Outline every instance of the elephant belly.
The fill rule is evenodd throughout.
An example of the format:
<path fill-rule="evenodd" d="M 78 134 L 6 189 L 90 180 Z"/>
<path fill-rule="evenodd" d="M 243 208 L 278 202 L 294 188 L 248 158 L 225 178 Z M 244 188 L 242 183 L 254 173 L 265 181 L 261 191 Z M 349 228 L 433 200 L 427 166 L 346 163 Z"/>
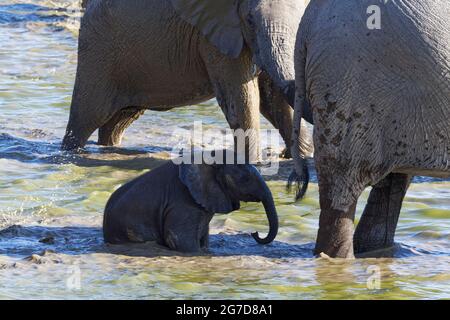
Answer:
<path fill-rule="evenodd" d="M 165 88 L 159 87 L 151 87 L 146 90 L 144 101 L 139 105 L 143 105 L 146 109 L 159 111 L 158 110 L 163 111 L 178 107 L 195 105 L 210 100 L 216 96 L 208 79 L 206 82 L 199 81 L 194 83 L 191 79 L 186 79 L 186 83 L 178 84 L 174 83 L 168 84 Z"/>
<path fill-rule="evenodd" d="M 437 178 L 450 178 L 450 169 L 437 170 L 435 169 L 429 169 L 410 167 L 406 167 L 402 168 L 394 169 L 393 173 L 400 173 L 407 174 L 413 176 L 425 176 Z"/>
<path fill-rule="evenodd" d="M 130 106 L 141 106 L 153 110 L 159 110 L 170 109 L 174 107 L 193 105 L 202 102 L 206 101 L 214 97 L 214 91 L 206 71 L 200 67 L 192 66 L 186 67 L 179 62 L 170 65 L 165 60 L 165 62 L 155 64 L 154 61 L 146 61 L 143 68 L 136 66 L 128 66 L 126 75 L 122 77 L 124 82 L 121 86 L 125 89 L 118 92 L 125 105 Z"/>
<path fill-rule="evenodd" d="M 403 173 L 414 175 L 428 176 L 440 178 L 446 178 L 450 177 L 450 134 L 449 136 L 450 123 L 447 123 L 444 128 L 434 124 L 424 130 L 417 129 L 418 125 L 423 126 L 423 123 L 411 123 L 409 128 L 418 132 L 417 136 L 410 131 L 406 139 L 404 135 L 397 137 L 398 141 L 394 150 L 390 152 L 395 166 L 394 172 Z"/>
<path fill-rule="evenodd" d="M 174 107 L 190 105 L 205 101 L 215 96 L 214 92 L 200 53 L 199 47 L 204 39 L 195 28 L 180 19 L 176 14 L 168 1 L 149 1 L 142 0 L 134 2 L 133 7 L 124 1 L 115 1 L 117 13 L 114 17 L 113 24 L 121 26 L 120 36 L 113 39 L 116 50 L 111 52 L 111 59 L 113 66 L 112 72 L 115 83 L 114 87 L 118 89 L 118 103 L 122 106 L 140 106 L 155 110 L 166 110 Z"/>

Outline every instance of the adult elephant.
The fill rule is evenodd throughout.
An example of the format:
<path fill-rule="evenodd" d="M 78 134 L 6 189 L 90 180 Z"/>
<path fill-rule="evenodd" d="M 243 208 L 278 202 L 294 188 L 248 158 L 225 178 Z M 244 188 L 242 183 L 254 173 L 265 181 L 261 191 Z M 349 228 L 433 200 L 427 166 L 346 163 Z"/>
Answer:
<path fill-rule="evenodd" d="M 397 0 L 374 6 L 370 0 L 312 0 L 306 10 L 300 26 L 295 52 L 296 97 L 293 140 L 298 140 L 303 102 L 310 101 L 315 126 L 314 130 L 315 162 L 318 174 L 321 212 L 315 254 L 323 252 L 333 257 L 353 257 L 354 253 L 392 245 L 402 202 L 412 176 L 421 175 L 436 177 L 450 177 L 450 29 L 450 3 L 446 0 Z M 367 186 L 373 186 L 368 203 L 354 235 L 354 218 L 357 199 Z M 293 147 L 293 155 L 299 180 L 306 160 L 301 150 Z M 367 12 L 373 12 L 375 16 L 368 16 Z"/>
<path fill-rule="evenodd" d="M 99 144 L 114 145 L 120 144 L 124 130 L 147 109 L 163 111 L 181 106 L 192 105 L 216 97 L 232 129 L 255 129 L 249 136 L 249 145 L 257 150 L 259 146 L 259 110 L 279 129 L 289 148 L 292 125 L 292 109 L 294 93 L 294 69 L 293 60 L 295 37 L 303 10 L 304 0 L 170 0 L 137 0 L 133 1 L 109 0 L 90 0 L 83 3 L 87 8 L 81 23 L 79 38 L 78 67 L 69 120 L 62 147 L 68 150 L 83 147 L 92 133 L 99 128 Z"/>

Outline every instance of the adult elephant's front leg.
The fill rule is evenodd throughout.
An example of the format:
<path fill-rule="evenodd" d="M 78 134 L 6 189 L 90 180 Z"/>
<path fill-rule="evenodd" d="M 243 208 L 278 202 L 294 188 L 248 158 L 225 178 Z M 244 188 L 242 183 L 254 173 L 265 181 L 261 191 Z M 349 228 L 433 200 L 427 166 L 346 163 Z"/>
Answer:
<path fill-rule="evenodd" d="M 251 162 L 257 162 L 260 158 L 260 141 L 259 137 L 260 125 L 260 97 L 257 78 L 254 74 L 252 59 L 251 54 L 246 48 L 236 60 L 223 55 L 216 49 L 209 45 L 206 51 L 203 55 L 210 79 L 215 91 L 217 100 L 224 113 L 228 123 L 233 130 L 242 129 L 242 131 L 235 131 L 235 139 L 237 151 L 242 154 L 239 147 L 245 140 L 245 152 L 246 158 Z"/>
<path fill-rule="evenodd" d="M 65 135 L 62 144 L 62 150 L 75 150 L 84 147 L 92 133 L 107 123 L 114 115 L 118 109 L 114 102 L 119 93 L 115 90 L 116 86 L 111 82 L 110 75 L 114 61 L 99 54 L 95 46 L 88 45 L 86 44 L 96 43 L 96 39 L 91 37 L 89 32 L 80 32 L 79 43 L 80 51 L 78 55 L 78 65 L 77 72 L 72 99 L 70 113 Z"/>
<path fill-rule="evenodd" d="M 111 119 L 114 113 L 110 96 L 106 95 L 107 90 L 98 85 L 97 87 L 84 76 L 77 75 L 77 80 L 75 86 L 71 107 L 69 119 L 62 145 L 62 150 L 75 150 L 84 147 L 88 139 L 96 129 L 100 128 Z"/>
<path fill-rule="evenodd" d="M 355 253 L 362 253 L 392 247 L 394 243 L 394 238 L 403 200 L 411 181 L 412 177 L 404 174 L 391 173 L 384 179 L 372 188 L 368 201 L 355 232 L 354 239 L 354 245 Z"/>
<path fill-rule="evenodd" d="M 259 75 L 258 79 L 260 94 L 260 112 L 279 132 L 285 143 L 286 148 L 281 156 L 285 158 L 291 158 L 291 138 L 293 122 L 293 109 L 286 101 L 283 95 L 270 78 L 267 73 L 263 72 Z"/>
<path fill-rule="evenodd" d="M 125 130 L 136 120 L 142 115 L 144 114 L 144 110 L 140 108 L 133 108 L 120 109 L 106 124 L 99 128 L 98 141 L 98 145 L 111 146 L 117 146 L 121 144 L 122 138 Z"/>

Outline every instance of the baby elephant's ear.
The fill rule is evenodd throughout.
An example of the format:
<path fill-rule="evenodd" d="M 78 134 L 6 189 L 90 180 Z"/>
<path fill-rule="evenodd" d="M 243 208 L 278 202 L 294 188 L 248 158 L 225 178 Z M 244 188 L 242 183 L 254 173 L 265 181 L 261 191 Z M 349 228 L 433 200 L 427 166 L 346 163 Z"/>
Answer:
<path fill-rule="evenodd" d="M 235 210 L 239 209 L 239 202 L 233 201 L 226 191 L 223 190 L 216 178 L 216 169 L 211 166 L 203 164 L 199 165 L 191 164 L 181 164 L 179 167 L 179 177 L 182 182 L 189 190 L 196 203 L 200 205 L 211 213 L 229 213 Z"/>
<path fill-rule="evenodd" d="M 202 34 L 215 46 L 220 50 L 220 52 L 233 58 L 237 58 L 240 54 L 243 47 L 243 37 L 241 27 L 240 18 L 238 12 L 238 0 L 170 0 L 175 10 L 182 19 L 199 29 Z"/>

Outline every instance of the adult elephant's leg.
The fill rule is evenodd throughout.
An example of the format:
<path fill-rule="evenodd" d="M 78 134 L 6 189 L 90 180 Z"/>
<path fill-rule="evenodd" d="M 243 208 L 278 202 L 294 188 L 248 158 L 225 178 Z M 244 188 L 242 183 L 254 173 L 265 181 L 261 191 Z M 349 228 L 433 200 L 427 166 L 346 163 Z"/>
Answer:
<path fill-rule="evenodd" d="M 202 236 L 200 240 L 200 245 L 202 249 L 208 249 L 209 245 L 209 226 L 206 226 L 205 231 Z"/>
<path fill-rule="evenodd" d="M 242 129 L 242 131 L 235 131 L 237 152 L 241 152 L 239 145 L 245 141 L 245 152 L 246 158 L 253 162 L 260 160 L 260 143 L 259 139 L 260 121 L 260 96 L 257 78 L 253 73 L 253 64 L 251 54 L 248 49 L 244 49 L 241 54 L 236 60 L 223 55 L 214 47 L 208 44 L 202 53 L 205 64 L 212 84 L 214 88 L 217 100 L 224 113 L 228 123 L 233 130 Z"/>
<path fill-rule="evenodd" d="M 323 195 L 325 191 L 323 186 L 319 186 L 320 192 L 320 199 L 321 211 L 319 221 L 319 227 L 314 254 L 317 255 L 321 253 L 324 253 L 331 257 L 340 258 L 354 258 L 353 244 L 354 222 L 356 204 L 356 200 L 349 208 L 350 209 L 344 211 L 332 209 L 330 200 Z"/>
<path fill-rule="evenodd" d="M 118 111 L 114 115 L 108 122 L 99 128 L 98 141 L 98 145 L 111 146 L 117 146 L 121 144 L 122 138 L 125 130 L 136 120 L 143 114 L 145 110 L 140 108 L 126 108 Z"/>
<path fill-rule="evenodd" d="M 62 149 L 67 150 L 73 150 L 84 147 L 88 139 L 94 131 L 106 123 L 114 115 L 111 96 L 106 94 L 107 90 L 100 84 L 91 83 L 88 78 L 77 75 L 71 106 L 70 115 L 62 145 Z"/>
<path fill-rule="evenodd" d="M 353 179 L 351 173 L 341 170 L 342 166 L 332 166 L 330 162 L 324 162 L 326 158 L 318 156 L 316 160 L 316 164 L 318 176 L 321 211 L 319 221 L 319 227 L 315 250 L 316 255 L 324 253 L 333 258 L 354 258 L 353 238 L 354 232 L 354 220 L 357 201 L 365 187 Z"/>
<path fill-rule="evenodd" d="M 412 177 L 405 174 L 392 173 L 372 188 L 368 201 L 360 220 L 357 226 L 354 237 L 354 247 L 355 253 L 362 253 L 390 247 L 394 245 L 394 238 L 403 200 L 411 181 Z"/>
<path fill-rule="evenodd" d="M 113 61 L 106 57 L 100 46 L 89 46 L 85 43 L 95 43 L 88 32 L 81 30 L 79 40 L 79 47 L 84 49 L 79 51 L 78 58 L 78 65 L 73 94 L 72 99 L 69 119 L 62 145 L 63 150 L 72 150 L 84 147 L 91 134 L 110 120 L 117 110 L 112 102 L 117 98 L 116 85 L 110 82 L 110 72 Z"/>
<path fill-rule="evenodd" d="M 282 157 L 287 158 L 291 158 L 291 138 L 293 123 L 293 109 L 286 101 L 283 95 L 270 78 L 264 71 L 259 75 L 258 79 L 260 94 L 260 112 L 279 132 L 285 143 L 286 147 L 282 154 Z"/>

